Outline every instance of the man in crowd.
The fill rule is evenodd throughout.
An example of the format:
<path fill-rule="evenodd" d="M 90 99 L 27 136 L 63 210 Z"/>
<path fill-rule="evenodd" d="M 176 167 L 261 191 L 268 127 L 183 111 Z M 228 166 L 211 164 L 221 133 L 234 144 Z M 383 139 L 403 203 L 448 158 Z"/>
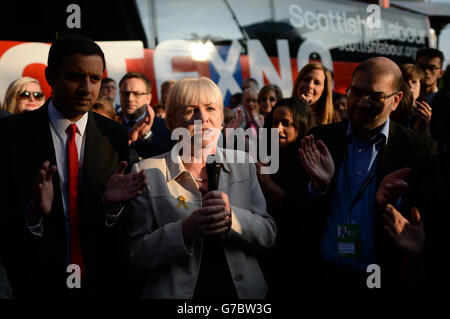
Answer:
<path fill-rule="evenodd" d="M 438 80 L 443 76 L 444 72 L 443 68 L 444 57 L 443 53 L 439 50 L 432 48 L 428 48 L 417 52 L 416 59 L 416 65 L 423 70 L 425 76 L 421 82 L 421 89 L 420 98 L 432 106 L 432 100 L 438 91 Z"/>
<path fill-rule="evenodd" d="M 14 292 L 14 297 L 42 298 L 116 297 L 124 294 L 126 264 L 119 253 L 116 222 L 124 202 L 137 196 L 145 185 L 145 177 L 141 174 L 124 175 L 129 154 L 127 133 L 121 125 L 90 111 L 98 96 L 105 65 L 104 53 L 96 43 L 84 36 L 72 35 L 55 40 L 50 49 L 45 76 L 52 89 L 52 97 L 38 110 L 2 119 L 0 125 L 0 146 L 5 153 L 0 159 L 0 216 L 1 256 Z"/>
<path fill-rule="evenodd" d="M 387 205 L 396 206 L 409 217 L 410 207 L 418 207 L 431 246 L 440 242 L 432 228 L 437 224 L 437 199 L 442 188 L 436 143 L 428 137 L 411 132 L 389 120 L 390 113 L 396 109 L 402 97 L 401 87 L 403 79 L 399 67 L 392 61 L 383 57 L 367 59 L 355 69 L 347 94 L 349 121 L 313 128 L 303 141 L 300 153 L 303 166 L 294 182 L 300 186 L 301 192 L 293 184 L 287 196 L 288 205 L 297 207 L 294 220 L 286 231 L 287 236 L 298 236 L 286 241 L 287 246 L 294 242 L 296 251 L 300 251 L 310 263 L 296 264 L 299 273 L 314 274 L 313 276 L 302 276 L 303 284 L 321 294 L 358 295 L 373 292 L 386 292 L 422 284 L 404 277 L 405 258 L 410 257 L 399 245 L 399 238 L 386 236 L 383 217 Z M 367 267 L 375 263 L 381 267 L 381 290 L 369 290 L 367 283 Z M 377 189 L 380 193 L 391 192 L 386 201 L 376 201 Z M 339 230 L 346 226 L 347 234 L 346 238 L 339 238 Z M 382 179 L 392 172 L 387 181 Z M 414 256 L 419 259 L 424 256 Z"/>
<path fill-rule="evenodd" d="M 101 82 L 101 86 L 99 95 L 99 99 L 103 98 L 110 101 L 115 108 L 116 113 L 120 113 L 120 105 L 113 103 L 115 102 L 117 87 L 115 80 L 111 78 L 107 77 L 104 77 Z"/>
<path fill-rule="evenodd" d="M 121 113 L 119 113 L 123 120 L 123 124 L 127 127 L 130 137 L 131 146 L 135 149 L 140 157 L 146 158 L 158 155 L 170 151 L 173 145 L 171 138 L 171 134 L 166 125 L 164 119 L 155 116 L 155 112 L 150 105 L 152 97 L 151 91 L 152 87 L 151 82 L 142 74 L 138 72 L 129 72 L 119 81 L 120 93 L 120 101 Z"/>

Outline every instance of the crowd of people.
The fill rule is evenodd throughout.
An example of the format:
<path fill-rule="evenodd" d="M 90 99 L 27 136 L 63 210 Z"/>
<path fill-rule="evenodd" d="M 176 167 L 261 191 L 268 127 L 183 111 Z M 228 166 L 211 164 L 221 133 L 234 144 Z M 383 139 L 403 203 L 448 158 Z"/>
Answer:
<path fill-rule="evenodd" d="M 319 62 L 310 62 L 299 71 L 290 97 L 284 96 L 278 86 L 270 83 L 261 87 L 252 77 L 242 81 L 242 92 L 232 96 L 230 105 L 224 106 L 222 93 L 215 83 L 205 77 L 166 81 L 162 84 L 159 103 L 152 106 L 152 83 L 140 72 L 127 72 L 118 83 L 114 79 L 104 78 L 105 58 L 99 46 L 87 37 L 72 35 L 57 39 L 50 48 L 45 76 L 53 91 L 47 102 L 37 80 L 25 76 L 11 83 L 5 95 L 0 122 L 0 144 L 5 153 L 0 159 L 0 254 L 0 298 L 136 298 L 214 300 L 295 298 L 313 296 L 390 294 L 431 291 L 444 284 L 441 274 L 450 263 L 449 242 L 445 235 L 448 214 L 441 207 L 449 186 L 449 116 L 450 94 L 447 85 L 439 92 L 437 82 L 444 74 L 442 53 L 434 48 L 418 52 L 415 64 L 398 65 L 386 57 L 367 58 L 354 71 L 345 95 L 333 92 L 332 73 Z M 279 169 L 271 175 L 264 172 L 265 164 L 248 152 L 248 142 L 244 151 L 231 144 L 218 144 L 221 131 L 227 140 L 227 130 L 245 129 L 257 136 L 261 128 L 276 129 L 279 148 L 269 150 L 279 155 Z M 381 270 L 381 289 L 369 289 L 367 268 L 375 263 Z M 173 141 L 171 134 L 182 128 L 188 133 Z M 196 120 L 201 122 L 201 132 L 196 131 Z M 244 162 L 226 161 L 240 156 Z M 76 265 L 75 271 L 68 271 L 70 265 Z M 120 104 L 115 105 L 117 90 Z"/>

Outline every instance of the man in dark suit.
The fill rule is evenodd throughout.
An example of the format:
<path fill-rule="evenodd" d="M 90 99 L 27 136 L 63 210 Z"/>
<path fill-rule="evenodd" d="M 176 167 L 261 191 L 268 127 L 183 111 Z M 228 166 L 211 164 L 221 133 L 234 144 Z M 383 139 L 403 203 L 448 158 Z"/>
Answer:
<path fill-rule="evenodd" d="M 377 57 L 365 61 L 356 68 L 347 94 L 349 121 L 316 127 L 311 130 L 310 135 L 303 140 L 300 153 L 303 164 L 295 181 L 287 195 L 288 207 L 296 207 L 293 221 L 285 232 L 290 238 L 284 242 L 304 255 L 303 263 L 294 265 L 289 275 L 297 274 L 301 277 L 303 286 L 320 294 L 348 294 L 359 295 L 371 292 L 384 292 L 411 286 L 412 282 L 402 277 L 402 270 L 407 258 L 423 259 L 423 256 L 414 256 L 400 249 L 400 245 L 385 235 L 382 215 L 387 204 L 397 205 L 408 219 L 411 206 L 419 208 L 427 235 L 428 246 L 440 242 L 435 236 L 437 195 L 441 189 L 436 143 L 429 138 L 406 129 L 389 120 L 389 114 L 396 109 L 402 97 L 401 87 L 402 75 L 397 65 L 387 58 Z M 367 284 L 367 266 L 377 263 L 381 268 L 381 290 L 369 290 Z M 392 192 L 388 202 L 376 203 L 376 190 Z M 380 184 L 384 177 L 394 171 L 397 177 L 391 185 Z M 347 226 L 348 232 L 345 240 L 339 238 L 339 229 Z"/>
<path fill-rule="evenodd" d="M 155 112 L 150 105 L 152 97 L 151 93 L 152 87 L 151 82 L 142 74 L 138 72 L 129 72 L 119 81 L 120 93 L 120 103 L 121 111 L 118 115 L 122 117 L 123 124 L 127 127 L 132 144 L 131 147 L 134 148 L 140 157 L 146 158 L 162 154 L 171 150 L 174 143 L 171 139 L 171 134 L 166 125 L 164 119 L 155 116 Z"/>
<path fill-rule="evenodd" d="M 6 117 L 11 116 L 11 114 L 5 110 L 0 109 L 0 118 L 2 118 Z"/>
<path fill-rule="evenodd" d="M 115 222 L 123 201 L 136 197 L 143 186 L 143 176 L 123 175 L 128 159 L 128 135 L 121 125 L 90 111 L 98 96 L 105 63 L 103 52 L 95 42 L 82 36 L 73 35 L 58 39 L 51 45 L 45 76 L 52 89 L 52 98 L 38 110 L 2 119 L 0 125 L 1 135 L 0 144 L 5 153 L 0 159 L 1 255 L 16 297 L 49 298 L 96 297 L 119 296 L 123 287 L 125 264 L 118 249 Z"/>

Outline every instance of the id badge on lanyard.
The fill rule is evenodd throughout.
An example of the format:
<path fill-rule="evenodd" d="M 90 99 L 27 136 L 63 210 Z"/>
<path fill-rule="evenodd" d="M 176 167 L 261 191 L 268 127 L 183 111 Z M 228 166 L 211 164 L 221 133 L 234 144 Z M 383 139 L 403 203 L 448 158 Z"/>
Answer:
<path fill-rule="evenodd" d="M 375 169 L 371 169 L 369 174 L 359 189 L 354 199 L 352 200 L 347 217 L 347 224 L 341 224 L 337 225 L 337 246 L 338 256 L 345 257 L 360 258 L 361 254 L 360 225 L 356 224 L 352 224 L 350 221 L 350 215 L 351 211 L 355 204 L 359 201 L 375 174 Z"/>

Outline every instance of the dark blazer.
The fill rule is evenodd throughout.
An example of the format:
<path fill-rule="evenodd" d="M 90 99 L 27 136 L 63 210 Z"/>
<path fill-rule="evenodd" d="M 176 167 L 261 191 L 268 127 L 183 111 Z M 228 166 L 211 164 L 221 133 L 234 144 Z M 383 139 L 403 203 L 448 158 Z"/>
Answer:
<path fill-rule="evenodd" d="M 152 134 L 148 139 L 143 140 L 139 140 L 131 144 L 130 147 L 132 149 L 131 162 L 133 163 L 139 160 L 134 154 L 136 153 L 140 158 L 144 159 L 155 156 L 163 154 L 171 150 L 175 143 L 176 142 L 171 140 L 171 133 L 168 129 L 166 125 L 165 120 L 159 117 L 155 117 L 151 128 Z M 123 114 L 121 111 L 118 115 L 122 118 L 123 124 L 124 122 Z"/>
<path fill-rule="evenodd" d="M 159 117 L 155 117 L 153 124 L 151 128 L 152 134 L 148 139 L 132 143 L 131 147 L 135 149 L 141 158 L 147 158 L 152 157 L 163 154 L 171 150 L 176 141 L 171 141 L 171 133 L 168 129 L 166 125 L 165 120 Z"/>
<path fill-rule="evenodd" d="M 0 108 L 0 118 L 2 118 L 7 117 L 12 115 L 12 114 L 5 110 L 1 110 Z"/>
<path fill-rule="evenodd" d="M 320 246 L 330 210 L 331 201 L 336 187 L 339 169 L 347 149 L 346 136 L 348 121 L 315 127 L 310 132 L 317 140 L 321 139 L 327 146 L 333 158 L 335 166 L 335 173 L 326 195 L 318 200 L 311 201 L 307 189 L 310 179 L 301 163 L 291 163 L 291 170 L 293 174 L 292 183 L 286 194 L 286 205 L 292 222 L 287 224 L 291 226 L 284 230 L 285 239 L 282 244 L 291 248 L 289 252 L 296 248 L 304 258 L 302 264 L 297 267 L 297 274 L 304 273 L 303 280 L 309 281 L 309 285 L 312 290 L 317 283 L 311 273 L 317 273 L 321 268 Z M 427 233 L 427 245 L 437 247 L 440 239 L 434 229 L 439 222 L 438 202 L 441 198 L 439 194 L 443 190 L 436 142 L 426 136 L 418 134 L 395 123 L 390 121 L 388 144 L 382 148 L 376 181 L 377 189 L 384 176 L 396 170 L 406 167 L 412 168 L 412 173 L 408 178 L 409 190 L 402 200 L 402 213 L 409 217 L 409 210 L 413 205 L 419 208 Z M 383 270 L 382 287 L 387 287 L 397 285 L 399 258 L 399 252 L 383 232 L 383 222 L 381 218 L 381 210 L 376 206 L 374 224 L 375 246 L 377 262 Z M 430 252 L 438 248 L 430 248 Z"/>
<path fill-rule="evenodd" d="M 115 230 L 105 227 L 105 210 L 102 203 L 103 194 L 108 179 L 121 160 L 128 161 L 128 150 L 127 133 L 120 124 L 92 112 L 88 114 L 84 155 L 84 164 L 80 187 L 80 221 L 82 250 L 85 266 L 85 275 L 82 282 L 82 288 L 69 291 L 66 287 L 66 232 L 58 173 L 53 176 L 54 196 L 52 210 L 49 216 L 44 219 L 44 229 L 42 238 L 31 235 L 26 226 L 27 205 L 30 203 L 34 181 L 40 167 L 45 160 L 49 160 L 52 165 L 57 163 L 49 124 L 48 102 L 40 109 L 0 120 L 0 146 L 4 153 L 0 158 L 1 252 L 3 261 L 16 297 L 55 298 L 69 297 L 82 294 L 86 296 L 103 297 L 116 294 L 119 285 L 121 267 L 118 263 Z"/>

